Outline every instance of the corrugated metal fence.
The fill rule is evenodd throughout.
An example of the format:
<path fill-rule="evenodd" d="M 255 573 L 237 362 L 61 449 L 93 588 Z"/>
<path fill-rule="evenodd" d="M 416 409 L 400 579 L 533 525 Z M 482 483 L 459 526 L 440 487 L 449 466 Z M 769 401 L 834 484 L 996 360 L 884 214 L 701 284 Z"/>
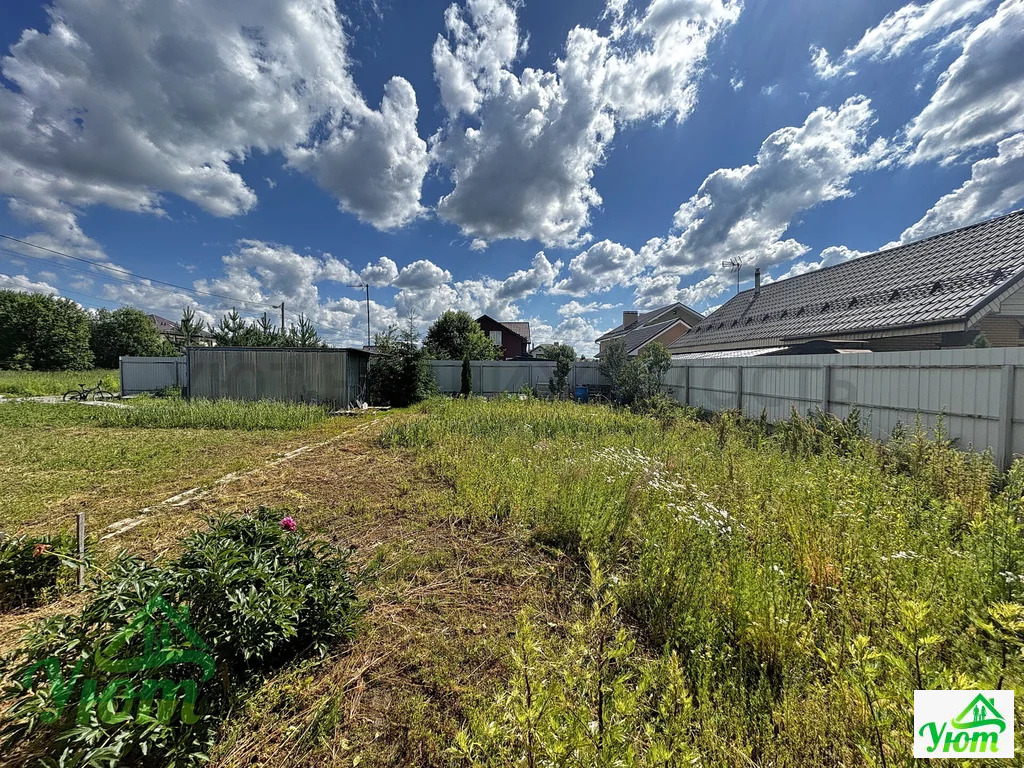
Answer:
<path fill-rule="evenodd" d="M 130 395 L 156 391 L 168 387 L 187 387 L 187 365 L 185 357 L 147 357 L 121 356 L 119 362 L 121 395 Z"/>
<path fill-rule="evenodd" d="M 524 387 L 537 390 L 543 397 L 549 393 L 549 382 L 555 369 L 555 362 L 534 359 L 534 361 L 471 361 L 474 394 L 489 395 L 518 392 Z M 461 391 L 461 361 L 444 361 L 432 360 L 430 364 L 435 374 L 440 390 L 445 393 L 457 393 Z M 599 363 L 595 361 L 583 361 L 575 364 L 568 380 L 568 391 L 572 392 L 577 386 L 597 386 L 603 383 L 599 371 Z"/>
<path fill-rule="evenodd" d="M 753 419 L 765 414 L 770 421 L 788 420 L 794 408 L 803 415 L 818 408 L 845 419 L 855 407 L 861 411 L 863 425 L 876 438 L 887 439 L 898 424 L 913 428 L 918 417 L 932 431 L 941 416 L 948 437 L 956 438 L 963 449 L 991 450 L 998 466 L 1007 467 L 1015 454 L 1024 454 L 1024 348 L 877 353 L 686 360 L 675 360 L 665 379 L 665 390 L 679 402 L 713 411 L 738 410 Z M 553 362 L 473 362 L 473 392 L 484 395 L 518 391 L 526 383 L 546 396 Z M 462 368 L 460 361 L 432 361 L 442 392 L 459 392 Z M 569 381 L 570 391 L 578 385 L 598 386 L 606 383 L 600 375 L 597 361 L 577 362 Z"/>
<path fill-rule="evenodd" d="M 359 396 L 364 381 L 368 354 L 364 352 L 329 348 L 261 348 L 197 347 L 188 349 L 189 395 L 198 398 L 252 400 L 266 399 L 310 403 L 326 403 L 347 408 Z"/>
<path fill-rule="evenodd" d="M 942 417 L 948 437 L 957 438 L 962 449 L 991 450 L 997 464 L 1007 468 L 1014 454 L 1024 452 L 1024 348 L 905 352 L 690 360 L 675 361 L 665 380 L 667 390 L 680 402 L 710 410 L 739 410 L 752 419 L 764 413 L 772 422 L 789 418 L 794 407 L 802 415 L 818 407 L 843 419 L 856 407 L 874 438 L 886 439 L 899 424 L 912 428 L 918 417 L 931 430 Z"/>

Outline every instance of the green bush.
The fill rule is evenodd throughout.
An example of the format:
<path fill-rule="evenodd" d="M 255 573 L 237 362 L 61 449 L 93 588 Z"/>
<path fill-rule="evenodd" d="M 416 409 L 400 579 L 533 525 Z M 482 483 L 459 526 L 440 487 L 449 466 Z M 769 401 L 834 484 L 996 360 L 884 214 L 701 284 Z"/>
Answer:
<path fill-rule="evenodd" d="M 74 571 L 62 561 L 62 557 L 74 556 L 76 548 L 76 538 L 70 535 L 36 537 L 0 537 L 0 610 L 36 605 L 44 602 L 48 596 L 59 593 L 70 584 Z"/>
<path fill-rule="evenodd" d="M 210 520 L 209 530 L 191 535 L 184 543 L 184 554 L 165 564 L 122 555 L 115 559 L 79 616 L 57 616 L 36 624 L 17 651 L 4 662 L 8 682 L 0 701 L 9 706 L 0 736 L 2 752 L 61 766 L 146 764 L 189 765 L 204 761 L 219 721 L 253 678 L 305 653 L 326 654 L 333 645 L 352 636 L 358 611 L 347 550 L 310 540 L 279 512 L 263 509 L 250 516 Z"/>
<path fill-rule="evenodd" d="M 0 369 L 57 371 L 66 370 L 86 370 L 93 366 L 93 355 L 90 349 L 90 321 L 87 312 L 71 300 L 38 294 L 30 294 L 6 290 L 0 292 L 0 363 Z"/>
<path fill-rule="evenodd" d="M 368 398 L 375 405 L 390 405 L 396 407 L 403 407 L 417 403 L 437 393 L 437 383 L 425 352 L 418 344 L 418 337 L 413 330 L 400 331 L 392 326 L 387 332 L 375 335 L 375 345 L 380 355 L 371 361 L 368 376 Z"/>

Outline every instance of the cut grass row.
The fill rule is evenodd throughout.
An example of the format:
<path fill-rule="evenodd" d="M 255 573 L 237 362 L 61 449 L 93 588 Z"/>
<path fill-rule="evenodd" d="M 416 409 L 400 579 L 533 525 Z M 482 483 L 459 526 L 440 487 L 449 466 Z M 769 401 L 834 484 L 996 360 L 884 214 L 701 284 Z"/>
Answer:
<path fill-rule="evenodd" d="M 100 380 L 104 389 L 115 393 L 119 391 L 120 383 L 119 372 L 115 370 L 103 369 L 94 370 L 53 372 L 37 371 L 16 371 L 0 370 L 0 396 L 21 397 L 59 396 L 82 385 L 94 388 Z"/>
<path fill-rule="evenodd" d="M 25 428 L 82 426 L 104 428 L 175 429 L 223 429 L 256 431 L 260 430 L 307 429 L 325 423 L 329 418 L 327 410 L 319 406 L 271 401 L 247 402 L 228 400 L 186 400 L 179 398 L 156 398 L 143 397 L 129 400 L 124 407 L 83 405 L 74 403 L 58 404 L 21 401 L 1 404 L 0 409 L 0 428 L 9 427 Z"/>
<path fill-rule="evenodd" d="M 188 488 L 207 484 L 226 474 L 258 467 L 275 455 L 345 429 L 349 423 L 329 419 L 324 409 L 277 403 L 245 403 L 139 399 L 130 408 L 26 402 L 0 404 L 0 474 L 5 480 L 0 486 L 0 532 L 54 533 L 72 528 L 75 513 L 83 509 L 89 516 L 91 530 Z"/>

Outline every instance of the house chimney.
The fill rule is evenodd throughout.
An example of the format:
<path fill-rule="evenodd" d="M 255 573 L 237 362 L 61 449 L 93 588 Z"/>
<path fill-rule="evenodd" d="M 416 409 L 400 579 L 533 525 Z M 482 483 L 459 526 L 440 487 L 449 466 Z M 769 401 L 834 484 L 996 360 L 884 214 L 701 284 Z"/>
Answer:
<path fill-rule="evenodd" d="M 622 316 L 622 323 L 624 327 L 629 325 L 637 321 L 639 316 L 639 312 L 635 310 L 631 310 L 627 311 L 623 311 Z"/>
<path fill-rule="evenodd" d="M 759 296 L 761 291 L 761 272 L 759 268 L 756 268 L 754 274 L 754 297 Z"/>

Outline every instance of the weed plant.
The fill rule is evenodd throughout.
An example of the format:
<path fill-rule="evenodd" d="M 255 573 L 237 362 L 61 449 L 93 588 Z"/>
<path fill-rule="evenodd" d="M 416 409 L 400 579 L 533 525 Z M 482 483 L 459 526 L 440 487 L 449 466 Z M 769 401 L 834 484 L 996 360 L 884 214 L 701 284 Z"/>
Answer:
<path fill-rule="evenodd" d="M 0 534 L 0 610 L 39 605 L 49 601 L 69 589 L 75 577 L 74 565 L 68 561 L 77 555 L 77 542 L 74 536 L 66 534 L 54 536 L 31 537 L 23 536 L 11 537 Z"/>
<path fill-rule="evenodd" d="M 533 401 L 432 400 L 382 434 L 385 445 L 417 450 L 426 464 L 452 481 L 471 525 L 510 518 L 531 528 L 536 541 L 606 572 L 609 594 L 638 642 L 589 630 L 558 639 L 525 625 L 509 649 L 513 676 L 494 706 L 474 714 L 456 749 L 465 765 L 650 765 L 665 764 L 657 739 L 683 728 L 693 758 L 702 765 L 910 765 L 914 689 L 1021 689 L 1024 682 L 1024 461 L 1000 478 L 987 456 L 959 452 L 944 436 L 904 431 L 885 445 L 862 437 L 857 416 L 842 422 L 819 414 L 774 426 L 729 415 L 656 420 L 602 407 Z M 616 648 L 616 672 L 601 684 L 630 738 L 594 741 L 593 658 Z M 666 721 L 658 709 L 674 686 L 677 663 L 683 694 L 672 694 L 680 713 Z M 527 669 L 548 705 L 524 700 Z M 618 674 L 644 694 L 614 694 Z M 610 621 L 607 605 L 586 621 Z"/>
<path fill-rule="evenodd" d="M 0 396 L 19 397 L 60 396 L 82 384 L 88 387 L 95 387 L 98 381 L 102 381 L 104 389 L 115 393 L 119 391 L 120 379 L 118 370 L 96 369 L 85 371 L 64 371 L 60 372 L 0 370 Z"/>

